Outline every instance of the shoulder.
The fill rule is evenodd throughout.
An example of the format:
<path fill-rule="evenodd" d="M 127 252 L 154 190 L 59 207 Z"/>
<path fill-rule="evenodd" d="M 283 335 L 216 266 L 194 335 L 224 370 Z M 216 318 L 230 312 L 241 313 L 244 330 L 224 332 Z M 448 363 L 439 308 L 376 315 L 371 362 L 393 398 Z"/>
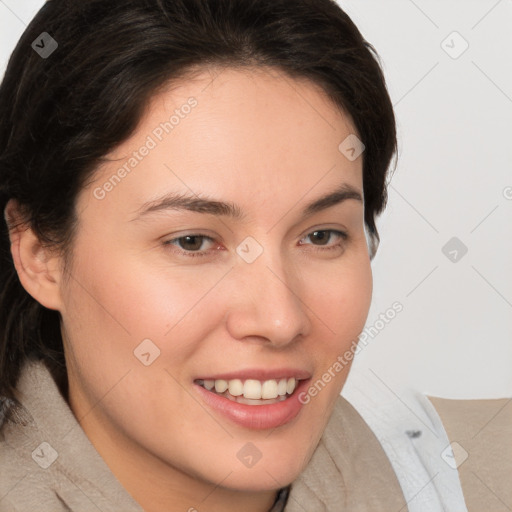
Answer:
<path fill-rule="evenodd" d="M 461 400 L 432 397 L 413 389 L 403 388 L 399 394 L 393 392 L 381 381 L 368 373 L 353 374 L 352 384 L 348 389 L 349 398 L 378 438 L 394 468 L 411 511 L 440 510 L 512 510 L 512 489 L 509 484 L 512 466 L 512 399 Z"/>
<path fill-rule="evenodd" d="M 23 512 L 35 510 L 46 512 L 98 510 L 105 512 L 125 511 L 140 512 L 141 508 L 123 488 L 88 439 L 59 390 L 48 368 L 41 362 L 26 363 L 17 386 L 20 405 L 13 414 L 9 414 L 0 430 L 0 512 Z"/>
<path fill-rule="evenodd" d="M 306 468 L 292 485 L 286 512 L 295 512 L 301 510 L 330 511 L 343 509 L 348 512 L 383 512 L 391 510 L 399 510 L 407 512 L 408 508 L 399 483 L 391 465 L 379 441 L 354 407 L 343 397 L 339 396 L 322 437 Z"/>
<path fill-rule="evenodd" d="M 449 399 L 429 396 L 428 398 L 435 408 L 440 417 L 450 442 L 450 447 L 444 456 L 454 469 L 458 470 L 464 496 L 469 510 L 512 510 L 512 486 L 509 485 L 512 472 L 512 398 L 494 399 L 462 400 Z"/>
<path fill-rule="evenodd" d="M 34 445 L 32 438 L 23 436 L 21 426 L 6 419 L 0 431 L 0 511 L 5 512 L 23 512 L 29 510 L 54 511 L 64 511 L 68 510 L 58 498 L 54 491 L 55 483 L 51 473 L 44 471 L 43 467 L 51 461 L 52 454 L 45 450 L 45 446 Z"/>

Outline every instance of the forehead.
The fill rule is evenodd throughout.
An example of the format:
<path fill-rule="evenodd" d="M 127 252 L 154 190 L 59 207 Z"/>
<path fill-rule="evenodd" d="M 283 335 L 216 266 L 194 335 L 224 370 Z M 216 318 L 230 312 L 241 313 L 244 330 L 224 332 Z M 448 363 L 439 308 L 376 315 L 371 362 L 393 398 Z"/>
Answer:
<path fill-rule="evenodd" d="M 346 182 L 362 189 L 362 158 L 351 161 L 339 150 L 340 143 L 355 132 L 351 119 L 330 100 L 319 86 L 307 80 L 296 80 L 279 70 L 264 68 L 228 69 L 201 70 L 155 95 L 150 101 L 135 133 L 108 155 L 110 161 L 99 169 L 92 187 L 104 184 L 124 166 L 121 180 L 116 180 L 102 204 L 110 203 L 112 209 L 120 199 L 135 206 L 162 192 L 162 188 L 189 193 L 195 191 L 221 198 L 238 199 L 261 207 L 266 200 L 270 205 L 279 197 L 297 201 L 315 187 L 317 194 Z"/>

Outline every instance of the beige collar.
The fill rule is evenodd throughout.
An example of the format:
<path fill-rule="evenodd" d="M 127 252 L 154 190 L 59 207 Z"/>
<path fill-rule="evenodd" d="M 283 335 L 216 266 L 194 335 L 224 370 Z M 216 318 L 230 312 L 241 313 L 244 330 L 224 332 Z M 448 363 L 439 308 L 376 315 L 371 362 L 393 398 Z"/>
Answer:
<path fill-rule="evenodd" d="M 408 508 L 395 473 L 380 443 L 371 430 L 351 404 L 344 398 L 340 396 L 321 440 L 310 462 L 305 470 L 293 484 L 285 512 L 302 512 L 306 511 L 325 512 L 341 511 L 346 512 L 407 512 Z"/>

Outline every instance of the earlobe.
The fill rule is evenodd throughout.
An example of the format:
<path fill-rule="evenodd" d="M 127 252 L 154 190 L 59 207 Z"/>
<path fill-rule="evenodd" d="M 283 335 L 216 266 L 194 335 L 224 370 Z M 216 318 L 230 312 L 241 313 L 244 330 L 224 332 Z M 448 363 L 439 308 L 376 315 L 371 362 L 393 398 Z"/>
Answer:
<path fill-rule="evenodd" d="M 17 202 L 11 199 L 7 204 L 4 214 L 9 230 L 12 258 L 21 283 L 24 288 L 34 299 L 47 308 L 57 310 L 61 309 L 61 299 L 60 292 L 61 272 L 59 264 L 60 258 L 48 248 L 43 246 L 31 227 L 22 221 L 21 214 Z"/>

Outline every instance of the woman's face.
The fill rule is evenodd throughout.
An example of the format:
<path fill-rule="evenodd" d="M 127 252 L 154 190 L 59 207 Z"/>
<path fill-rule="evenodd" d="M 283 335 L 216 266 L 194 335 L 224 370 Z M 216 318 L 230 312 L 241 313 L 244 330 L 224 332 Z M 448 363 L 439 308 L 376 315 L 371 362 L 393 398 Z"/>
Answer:
<path fill-rule="evenodd" d="M 127 489 L 141 483 L 175 485 L 181 493 L 197 481 L 237 490 L 260 491 L 275 489 L 292 482 L 306 465 L 321 436 L 348 373 L 348 365 L 335 365 L 363 329 L 371 301 L 372 277 L 363 224 L 362 158 L 348 158 L 338 147 L 354 131 L 350 119 L 340 113 L 316 86 L 269 71 L 224 69 L 215 77 L 207 72 L 153 98 L 144 119 L 132 137 L 117 148 L 77 200 L 78 227 L 69 279 L 61 281 L 60 295 L 71 407 L 94 445 Z M 242 392 L 253 399 L 226 397 L 225 386 L 236 395 Z M 320 379 L 315 397 L 305 393 Z"/>

